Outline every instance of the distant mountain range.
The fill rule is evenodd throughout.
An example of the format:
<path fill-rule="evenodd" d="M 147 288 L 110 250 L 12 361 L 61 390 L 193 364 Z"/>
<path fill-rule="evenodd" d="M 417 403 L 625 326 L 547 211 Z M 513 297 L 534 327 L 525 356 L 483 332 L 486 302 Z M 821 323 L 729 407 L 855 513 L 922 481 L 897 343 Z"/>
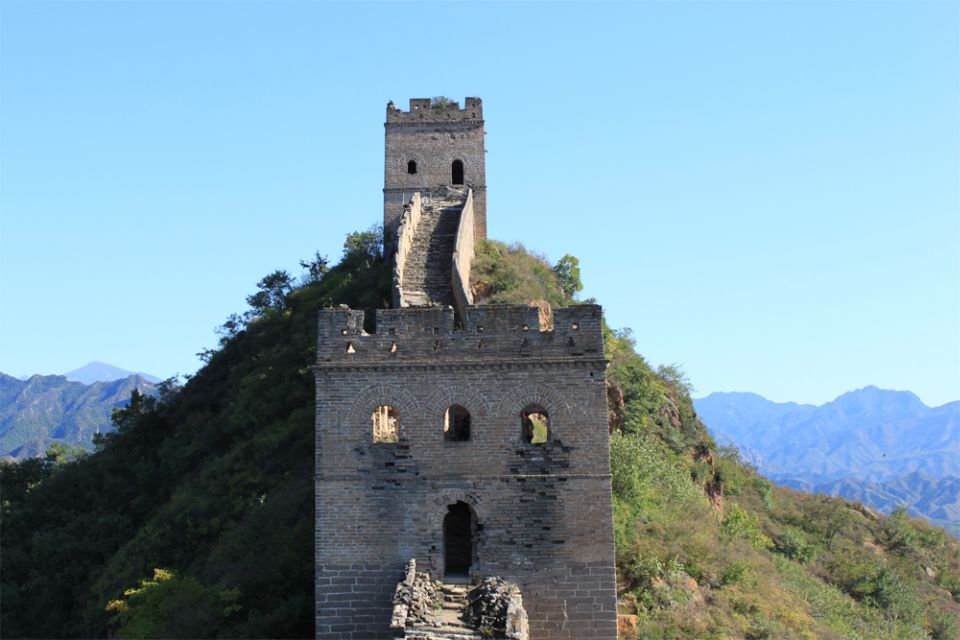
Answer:
<path fill-rule="evenodd" d="M 833 401 L 820 406 L 773 402 L 753 393 L 715 393 L 693 402 L 699 415 L 720 444 L 737 446 L 743 458 L 754 464 L 763 475 L 779 483 L 800 489 L 854 499 L 887 512 L 899 505 L 906 505 L 912 513 L 924 516 L 956 533 L 960 532 L 960 401 L 929 408 L 912 393 L 868 387 L 844 394 Z"/>
<path fill-rule="evenodd" d="M 35 375 L 24 381 L 0 372 L 0 458 L 20 459 L 43 455 L 50 443 L 57 442 L 74 447 L 92 448 L 93 435 L 98 432 L 107 432 L 113 429 L 110 417 L 113 409 L 127 405 L 133 389 L 145 393 L 153 393 L 155 386 L 151 381 L 138 374 L 128 375 L 124 378 L 87 384 L 70 380 L 65 376 Z M 83 372 L 97 362 L 77 371 Z"/>

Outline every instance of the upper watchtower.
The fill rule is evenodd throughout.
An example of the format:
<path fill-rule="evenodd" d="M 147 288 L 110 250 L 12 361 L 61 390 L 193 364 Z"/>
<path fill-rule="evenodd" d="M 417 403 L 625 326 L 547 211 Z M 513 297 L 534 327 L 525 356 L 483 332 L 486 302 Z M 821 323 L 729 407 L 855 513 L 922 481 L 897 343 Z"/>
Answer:
<path fill-rule="evenodd" d="M 486 239 L 486 201 L 484 124 L 481 99 L 474 97 L 467 97 L 463 108 L 456 102 L 434 99 L 410 99 L 408 111 L 404 112 L 391 101 L 386 107 L 385 140 L 384 230 L 387 238 L 394 236 L 404 206 L 416 191 L 428 197 L 432 190 L 452 185 L 467 185 L 473 190 L 475 239 Z"/>

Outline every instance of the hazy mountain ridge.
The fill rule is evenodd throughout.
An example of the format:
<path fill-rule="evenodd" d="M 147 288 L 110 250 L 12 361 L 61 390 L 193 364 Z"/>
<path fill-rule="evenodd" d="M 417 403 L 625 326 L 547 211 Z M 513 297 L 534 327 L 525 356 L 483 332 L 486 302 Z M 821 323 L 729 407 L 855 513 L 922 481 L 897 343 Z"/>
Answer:
<path fill-rule="evenodd" d="M 93 435 L 98 432 L 107 432 L 113 429 L 110 418 L 114 408 L 126 406 L 133 390 L 151 394 L 155 386 L 138 374 L 118 380 L 85 384 L 68 380 L 66 376 L 53 376 L 35 375 L 24 381 L 0 372 L 0 457 L 20 459 L 42 455 L 50 443 L 57 442 L 74 447 L 91 448 Z"/>
<path fill-rule="evenodd" d="M 887 512 L 899 505 L 907 505 L 911 512 L 928 518 L 948 527 L 954 533 L 960 532 L 960 402 L 951 402 L 934 408 L 926 406 L 914 393 L 868 387 L 844 394 L 820 406 L 773 402 L 753 393 L 716 393 L 694 401 L 698 413 L 718 442 L 738 446 L 743 457 L 755 465 L 761 473 L 775 481 L 802 490 L 854 499 Z"/>

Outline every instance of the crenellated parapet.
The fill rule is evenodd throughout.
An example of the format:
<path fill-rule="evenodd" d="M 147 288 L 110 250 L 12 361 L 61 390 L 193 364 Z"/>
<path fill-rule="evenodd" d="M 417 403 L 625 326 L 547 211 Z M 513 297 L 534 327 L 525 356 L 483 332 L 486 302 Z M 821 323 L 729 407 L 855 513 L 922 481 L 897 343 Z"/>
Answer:
<path fill-rule="evenodd" d="M 483 122 L 482 102 L 480 98 L 472 97 L 466 97 L 464 108 L 460 108 L 459 102 L 451 101 L 437 104 L 430 98 L 409 99 L 409 110 L 405 112 L 395 106 L 392 101 L 388 103 L 386 111 L 386 124 L 433 124 L 439 122 Z"/>
<path fill-rule="evenodd" d="M 376 312 L 376 333 L 370 334 L 363 330 L 364 312 L 350 309 L 322 310 L 319 315 L 318 365 L 349 365 L 455 361 L 475 361 L 479 363 L 499 359 L 523 359 L 540 360 L 576 358 L 586 360 L 603 359 L 602 308 L 598 305 L 578 305 L 553 311 L 553 330 L 540 331 L 540 312 L 536 307 L 507 305 L 472 306 L 466 310 L 464 328 L 456 328 L 453 307 L 436 307 L 380 310 Z"/>

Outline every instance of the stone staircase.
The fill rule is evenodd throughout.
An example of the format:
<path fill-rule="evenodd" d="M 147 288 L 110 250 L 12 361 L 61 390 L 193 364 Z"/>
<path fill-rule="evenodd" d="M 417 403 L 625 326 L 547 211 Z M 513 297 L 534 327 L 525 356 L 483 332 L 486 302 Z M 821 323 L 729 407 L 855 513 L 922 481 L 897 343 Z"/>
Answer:
<path fill-rule="evenodd" d="M 421 624 L 408 628 L 404 637 L 408 640 L 470 640 L 485 638 L 465 622 L 465 615 L 468 602 L 468 595 L 472 586 L 468 584 L 451 584 L 443 583 L 439 589 L 440 608 L 434 610 L 432 619 L 429 623 Z"/>
<path fill-rule="evenodd" d="M 452 283 L 452 261 L 460 215 L 464 205 L 465 195 L 451 188 L 445 195 L 433 195 L 428 204 L 424 203 L 420 220 L 415 233 L 411 251 L 406 260 L 402 276 L 403 289 L 402 306 L 454 306 Z"/>

